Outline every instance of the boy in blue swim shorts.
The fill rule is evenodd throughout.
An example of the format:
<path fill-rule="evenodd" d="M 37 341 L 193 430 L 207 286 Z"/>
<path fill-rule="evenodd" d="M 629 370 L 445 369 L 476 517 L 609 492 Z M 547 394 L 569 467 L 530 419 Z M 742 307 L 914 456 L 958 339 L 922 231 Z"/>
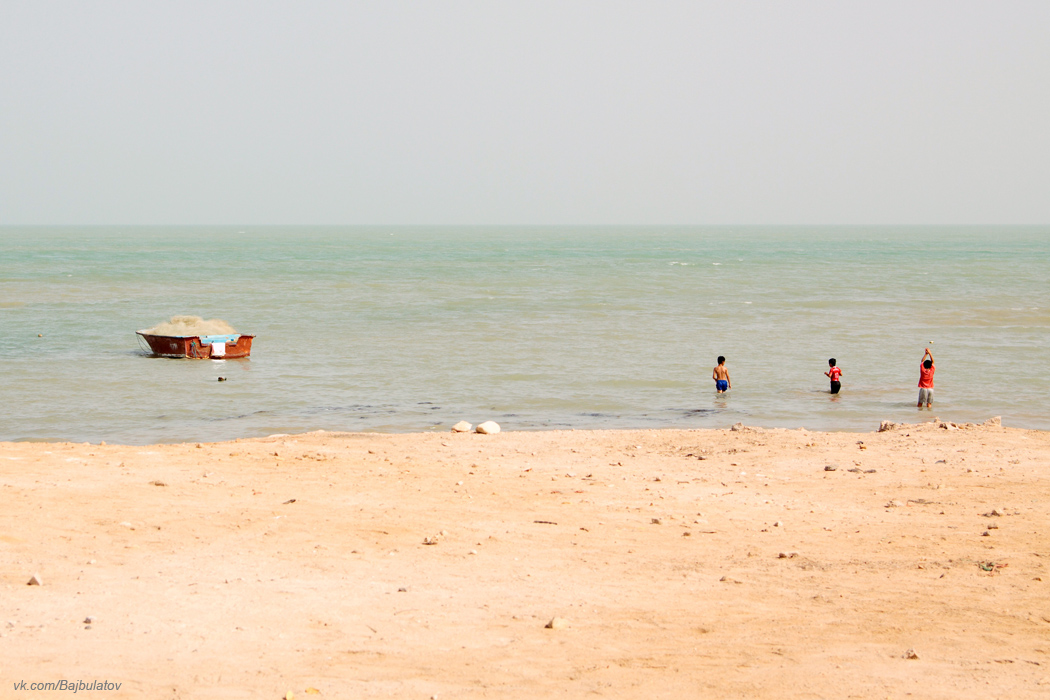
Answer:
<path fill-rule="evenodd" d="M 716 385 L 716 392 L 720 394 L 725 392 L 731 388 L 731 379 L 725 364 L 725 357 L 720 355 L 717 359 L 718 364 L 713 370 L 712 376 Z"/>

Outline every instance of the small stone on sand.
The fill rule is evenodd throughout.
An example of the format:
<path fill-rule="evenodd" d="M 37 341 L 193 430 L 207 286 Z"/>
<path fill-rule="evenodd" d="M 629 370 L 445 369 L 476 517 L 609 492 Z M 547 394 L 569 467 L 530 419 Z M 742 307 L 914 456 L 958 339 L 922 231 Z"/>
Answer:
<path fill-rule="evenodd" d="M 451 432 L 459 433 L 470 432 L 473 427 L 472 424 L 466 421 L 460 421 L 453 425 L 451 429 Z"/>
<path fill-rule="evenodd" d="M 559 617 L 553 617 L 545 626 L 546 629 L 560 630 L 565 628 L 568 626 L 568 622 L 566 619 Z"/>
<path fill-rule="evenodd" d="M 495 421 L 485 421 L 476 427 L 476 432 L 482 434 L 495 434 L 500 432 L 501 428 Z"/>
<path fill-rule="evenodd" d="M 27 585 L 34 586 L 42 586 L 42 580 L 38 575 L 34 574 L 27 583 Z"/>

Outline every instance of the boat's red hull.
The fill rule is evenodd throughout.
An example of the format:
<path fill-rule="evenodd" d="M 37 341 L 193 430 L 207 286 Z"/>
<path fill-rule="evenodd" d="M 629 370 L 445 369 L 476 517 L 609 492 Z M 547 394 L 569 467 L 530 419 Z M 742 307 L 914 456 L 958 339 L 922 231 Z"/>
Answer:
<path fill-rule="evenodd" d="M 225 343 L 225 355 L 214 355 L 211 344 L 202 342 L 199 336 L 180 337 L 151 335 L 139 332 L 138 334 L 145 340 L 154 354 L 165 357 L 199 359 L 233 359 L 249 357 L 254 336 L 250 335 L 240 335 L 235 343 Z"/>

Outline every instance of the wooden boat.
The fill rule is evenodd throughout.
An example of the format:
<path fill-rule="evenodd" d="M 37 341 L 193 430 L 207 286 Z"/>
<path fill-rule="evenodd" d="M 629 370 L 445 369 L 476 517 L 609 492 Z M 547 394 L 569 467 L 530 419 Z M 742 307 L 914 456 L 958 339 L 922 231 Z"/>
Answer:
<path fill-rule="evenodd" d="M 174 358 L 207 359 L 232 359 L 249 357 L 254 336 L 242 334 L 199 336 L 168 336 L 152 335 L 144 331 L 137 331 L 137 335 L 143 338 L 152 352 L 158 356 Z"/>

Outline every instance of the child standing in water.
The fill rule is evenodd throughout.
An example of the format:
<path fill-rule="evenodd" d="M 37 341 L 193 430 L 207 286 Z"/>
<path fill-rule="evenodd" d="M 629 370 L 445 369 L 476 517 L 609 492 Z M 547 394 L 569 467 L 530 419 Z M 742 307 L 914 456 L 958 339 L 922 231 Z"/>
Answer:
<path fill-rule="evenodd" d="M 840 378 L 842 370 L 836 366 L 836 358 L 832 358 L 828 361 L 830 369 L 824 373 L 830 380 L 830 393 L 834 395 L 839 393 L 841 387 Z"/>
<path fill-rule="evenodd" d="M 931 408 L 933 397 L 933 379 L 935 368 L 932 354 L 927 347 L 920 367 L 920 379 L 918 385 L 919 391 L 917 407 L 921 408 L 924 402 L 927 408 Z"/>
<path fill-rule="evenodd" d="M 718 364 L 713 370 L 712 376 L 716 385 L 716 392 L 719 394 L 724 393 L 731 388 L 731 379 L 725 364 L 725 357 L 720 355 L 717 359 Z"/>

